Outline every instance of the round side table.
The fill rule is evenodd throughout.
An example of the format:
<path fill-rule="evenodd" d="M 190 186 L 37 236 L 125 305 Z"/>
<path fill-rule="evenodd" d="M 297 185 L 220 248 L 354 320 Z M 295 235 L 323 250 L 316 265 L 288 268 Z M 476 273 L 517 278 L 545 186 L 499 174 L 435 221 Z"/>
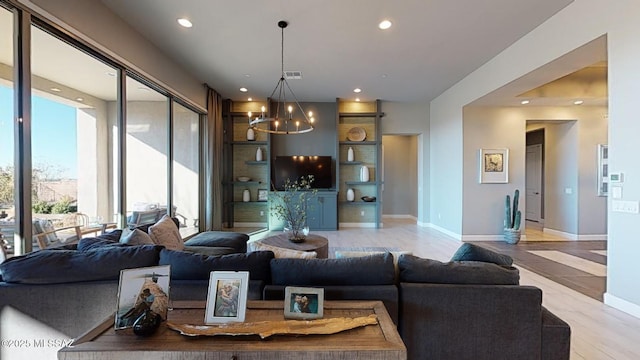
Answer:
<path fill-rule="evenodd" d="M 322 236 L 311 234 L 307 235 L 305 241 L 301 243 L 294 243 L 288 240 L 287 235 L 283 233 L 265 238 L 259 241 L 265 244 L 277 247 L 301 251 L 316 251 L 317 255 L 317 258 L 328 258 L 328 239 Z"/>

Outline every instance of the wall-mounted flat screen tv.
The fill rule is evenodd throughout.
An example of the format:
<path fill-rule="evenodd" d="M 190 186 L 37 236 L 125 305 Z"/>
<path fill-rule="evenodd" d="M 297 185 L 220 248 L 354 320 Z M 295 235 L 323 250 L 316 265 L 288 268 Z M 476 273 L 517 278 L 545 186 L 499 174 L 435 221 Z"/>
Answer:
<path fill-rule="evenodd" d="M 314 175 L 314 180 L 312 184 L 312 188 L 321 189 L 329 189 L 333 187 L 332 156 L 276 156 L 272 166 L 272 179 L 274 187 L 278 190 L 284 190 L 284 185 L 288 179 L 292 182 L 298 180 L 303 176 Z"/>

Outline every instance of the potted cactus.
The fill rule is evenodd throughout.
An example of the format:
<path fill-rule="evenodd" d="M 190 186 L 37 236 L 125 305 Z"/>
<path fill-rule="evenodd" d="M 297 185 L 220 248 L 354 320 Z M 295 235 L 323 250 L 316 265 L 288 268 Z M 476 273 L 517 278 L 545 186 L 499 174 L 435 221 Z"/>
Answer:
<path fill-rule="evenodd" d="M 521 212 L 518 208 L 519 198 L 519 191 L 517 188 L 514 193 L 513 200 L 513 208 L 511 205 L 511 200 L 509 195 L 506 195 L 505 206 L 504 231 L 504 237 L 506 242 L 510 244 L 516 244 L 520 241 L 521 233 L 520 227 L 521 221 Z"/>

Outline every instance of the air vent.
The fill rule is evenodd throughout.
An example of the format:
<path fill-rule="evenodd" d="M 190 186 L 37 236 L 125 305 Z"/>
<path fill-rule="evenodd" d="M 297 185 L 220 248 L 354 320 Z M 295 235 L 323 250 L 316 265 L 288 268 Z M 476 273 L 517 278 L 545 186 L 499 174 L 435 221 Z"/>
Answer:
<path fill-rule="evenodd" d="M 300 79 L 302 78 L 302 74 L 301 71 L 285 71 L 285 75 L 286 79 Z"/>

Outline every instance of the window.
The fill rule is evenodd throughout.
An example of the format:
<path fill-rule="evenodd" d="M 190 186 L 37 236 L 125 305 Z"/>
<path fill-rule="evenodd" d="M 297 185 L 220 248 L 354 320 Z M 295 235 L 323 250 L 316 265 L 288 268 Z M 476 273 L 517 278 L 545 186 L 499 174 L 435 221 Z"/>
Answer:
<path fill-rule="evenodd" d="M 15 170 L 14 161 L 14 115 L 13 48 L 13 13 L 0 6 L 0 247 L 4 244 L 9 253 L 13 253 L 14 247 L 13 235 L 15 228 L 13 219 L 15 214 L 14 185 Z"/>
<path fill-rule="evenodd" d="M 182 222 L 181 232 L 183 236 L 197 232 L 199 203 L 199 114 L 175 102 L 173 108 L 173 188 L 172 192 L 173 202 L 177 211 L 176 215 Z"/>
<path fill-rule="evenodd" d="M 144 84 L 130 77 L 127 77 L 126 90 L 127 95 L 126 114 L 126 192 L 127 196 L 126 207 L 127 212 L 146 210 L 167 207 L 168 187 L 167 183 L 168 175 L 168 98 Z"/>
<path fill-rule="evenodd" d="M 36 26 L 32 26 L 31 34 L 32 128 L 32 215 L 34 222 L 45 221 L 55 228 L 79 225 L 88 234 L 94 224 L 113 221 L 117 210 L 111 194 L 118 192 L 112 181 L 114 171 L 113 146 L 117 146 L 117 132 L 112 129 L 117 126 L 115 104 L 117 97 L 117 69 L 70 45 Z M 72 234 L 59 233 L 55 236 L 63 239 Z"/>

